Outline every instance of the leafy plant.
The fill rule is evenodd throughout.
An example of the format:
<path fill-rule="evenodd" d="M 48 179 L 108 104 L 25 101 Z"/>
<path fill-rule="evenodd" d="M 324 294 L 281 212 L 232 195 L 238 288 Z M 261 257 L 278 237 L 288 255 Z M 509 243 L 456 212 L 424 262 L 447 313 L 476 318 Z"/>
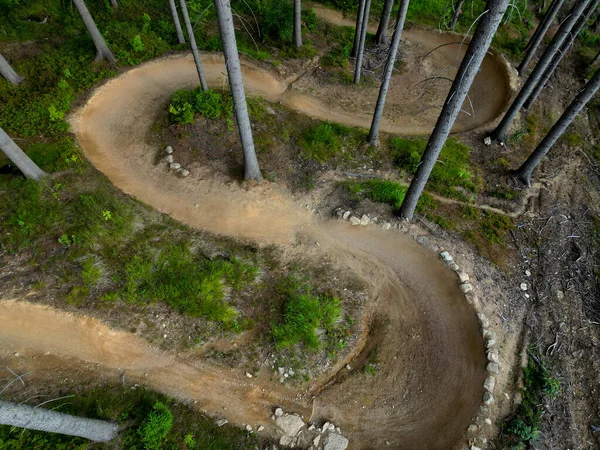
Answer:
<path fill-rule="evenodd" d="M 156 402 L 152 409 L 139 428 L 139 436 L 145 450 L 159 450 L 162 448 L 162 444 L 172 427 L 173 423 L 173 416 L 169 408 L 161 402 Z"/>

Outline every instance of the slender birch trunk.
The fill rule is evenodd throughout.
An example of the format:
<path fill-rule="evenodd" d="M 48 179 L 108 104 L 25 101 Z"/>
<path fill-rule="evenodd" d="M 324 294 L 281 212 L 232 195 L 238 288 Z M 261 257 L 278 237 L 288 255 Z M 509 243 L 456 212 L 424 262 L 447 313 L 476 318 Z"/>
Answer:
<path fill-rule="evenodd" d="M 36 408 L 26 405 L 0 401 L 0 424 L 35 430 L 80 437 L 88 439 L 94 442 L 109 442 L 115 438 L 120 427 L 115 423 L 104 421 L 73 416 L 41 408 Z"/>
<path fill-rule="evenodd" d="M 244 180 L 262 181 L 262 177 L 255 152 L 251 126 L 247 106 L 240 63 L 236 43 L 235 33 L 231 9 L 230 0 L 214 0 L 216 9 L 225 59 L 238 127 L 244 154 Z"/>
<path fill-rule="evenodd" d="M 412 181 L 409 187 L 400 210 L 400 215 L 404 218 L 409 220 L 413 218 L 415 209 L 433 168 L 467 96 L 469 90 L 485 56 L 509 4 L 509 0 L 488 0 L 486 7 L 486 12 L 481 17 L 469 46 L 455 77 L 451 88 Z"/>
<path fill-rule="evenodd" d="M 46 175 L 46 173 L 38 167 L 4 131 L 1 127 L 0 130 L 0 149 L 8 158 L 23 174 L 27 178 L 37 180 Z"/>
<path fill-rule="evenodd" d="M 598 69 L 589 81 L 572 102 L 559 119 L 533 152 L 521 166 L 517 171 L 517 177 L 528 186 L 530 186 L 532 174 L 543 158 L 562 135 L 575 118 L 592 98 L 597 92 L 600 87 L 600 69 Z"/>
<path fill-rule="evenodd" d="M 360 44 L 360 39 L 362 34 L 362 30 L 364 15 L 366 0 L 359 0 L 359 5 L 357 13 L 357 19 L 355 29 L 354 44 L 351 53 L 352 58 L 357 56 L 357 55 Z"/>
<path fill-rule="evenodd" d="M 385 2 L 378 28 L 375 38 L 377 43 L 380 45 L 387 45 L 389 41 L 388 37 L 387 32 L 392 11 L 394 4 L 394 0 L 385 0 Z"/>
<path fill-rule="evenodd" d="M 534 34 L 527 45 L 527 50 L 522 60 L 517 68 L 519 75 L 523 75 L 536 52 L 539 46 L 553 22 L 555 17 L 562 6 L 564 0 L 554 0 L 550 6 L 550 8 L 537 28 Z"/>
<path fill-rule="evenodd" d="M 377 145 L 379 140 L 379 130 L 388 91 L 396 61 L 399 46 L 403 30 L 409 4 L 409 0 L 400 0 L 400 7 L 398 13 L 395 30 L 393 36 L 392 44 L 390 48 L 383 79 L 380 89 L 375 111 L 368 140 L 371 145 Z"/>
<path fill-rule="evenodd" d="M 10 65 L 6 59 L 0 53 L 0 73 L 4 78 L 15 86 L 19 85 L 23 81 L 23 77 L 18 74 Z"/>
<path fill-rule="evenodd" d="M 195 39 L 194 32 L 190 19 L 186 3 L 186 0 L 179 0 L 183 18 L 186 28 L 191 49 L 193 56 L 200 81 L 201 86 L 203 91 L 208 91 L 208 87 L 207 82 L 204 75 L 202 64 Z"/>
<path fill-rule="evenodd" d="M 563 43 L 558 52 L 554 56 L 549 66 L 546 70 L 538 83 L 523 105 L 524 110 L 528 110 L 535 101 L 550 79 L 553 74 L 583 28 L 586 25 L 592 14 L 600 3 L 600 0 L 593 0 L 585 14 L 580 18 L 567 38 Z"/>
<path fill-rule="evenodd" d="M 177 36 L 178 42 L 179 44 L 183 44 L 186 42 L 185 41 L 178 14 L 176 6 L 174 0 L 169 0 L 169 4 Z"/>
<path fill-rule="evenodd" d="M 302 7 L 301 0 L 294 0 L 294 42 L 293 42 L 296 47 L 302 47 L 302 36 L 301 27 L 302 21 L 301 17 L 302 11 Z"/>
<path fill-rule="evenodd" d="M 105 59 L 114 64 L 116 61 L 115 57 L 108 47 L 103 37 L 97 27 L 84 1 L 85 0 L 73 0 L 74 3 L 96 48 L 97 52 L 95 62 Z"/>
<path fill-rule="evenodd" d="M 492 139 L 503 142 L 509 126 L 513 122 L 521 108 L 550 64 L 555 54 L 566 39 L 574 25 L 588 5 L 591 0 L 582 0 L 575 5 L 570 15 L 562 24 L 551 42 L 548 46 L 535 67 L 499 124 L 496 128 L 490 135 Z"/>
<path fill-rule="evenodd" d="M 354 81 L 355 84 L 359 84 L 360 82 L 362 66 L 366 37 L 368 27 L 370 11 L 371 0 L 366 0 L 362 26 L 359 45 L 357 53 L 356 62 Z"/>
<path fill-rule="evenodd" d="M 458 19 L 460 15 L 464 1 L 465 0 L 459 0 L 456 6 L 456 8 L 453 14 L 451 24 L 451 30 L 454 31 L 456 27 Z"/>

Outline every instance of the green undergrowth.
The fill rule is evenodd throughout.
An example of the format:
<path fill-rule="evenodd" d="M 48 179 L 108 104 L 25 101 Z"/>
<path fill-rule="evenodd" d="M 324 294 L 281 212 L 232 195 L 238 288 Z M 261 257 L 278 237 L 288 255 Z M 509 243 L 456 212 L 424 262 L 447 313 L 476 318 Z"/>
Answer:
<path fill-rule="evenodd" d="M 277 348 L 284 349 L 300 345 L 312 351 L 316 351 L 337 345 L 341 336 L 346 334 L 348 326 L 340 301 L 337 297 L 325 293 L 317 294 L 309 282 L 297 276 L 292 275 L 283 279 L 278 283 L 277 290 L 282 296 L 284 300 L 282 304 L 283 309 L 279 320 L 272 324 L 271 334 Z"/>
<path fill-rule="evenodd" d="M 202 415 L 188 407 L 165 396 L 140 388 L 134 390 L 109 386 L 97 388 L 87 394 L 76 395 L 58 404 L 57 411 L 83 417 L 114 421 L 122 427 L 119 438 L 110 443 L 94 443 L 93 448 L 104 450 L 126 449 L 131 450 L 238 450 L 252 448 L 266 448 L 266 443 L 261 441 L 254 435 L 228 425 L 219 428 L 211 418 Z M 0 450 L 84 450 L 93 445 L 86 439 L 11 427 L 0 425 Z"/>
<path fill-rule="evenodd" d="M 405 195 L 408 187 L 396 181 L 390 180 L 368 180 L 366 181 L 353 181 L 345 182 L 344 186 L 351 199 L 359 200 L 367 198 L 375 202 L 385 203 L 390 205 L 395 213 L 398 212 L 404 200 Z M 430 214 L 437 208 L 438 204 L 429 194 L 423 193 L 417 204 L 416 212 L 422 214 Z"/>
<path fill-rule="evenodd" d="M 474 170 L 469 162 L 470 148 L 454 138 L 450 138 L 446 142 L 431 173 L 427 185 L 428 189 L 444 196 L 468 201 L 472 195 L 476 194 L 481 183 L 478 176 L 474 174 Z M 425 139 L 410 139 L 394 137 L 389 140 L 390 154 L 398 167 L 410 174 L 415 173 L 427 144 Z"/>
<path fill-rule="evenodd" d="M 222 94 L 211 90 L 207 91 L 203 91 L 201 87 L 191 90 L 182 89 L 175 92 L 171 100 L 169 107 L 169 116 L 172 123 L 185 124 L 193 123 L 195 112 L 212 120 L 220 118 L 231 121 L 233 114 L 233 102 L 230 94 Z"/>
<path fill-rule="evenodd" d="M 535 443 L 540 433 L 541 422 L 545 409 L 545 403 L 558 395 L 561 389 L 560 382 L 552 376 L 537 356 L 530 350 L 527 367 L 523 371 L 524 386 L 521 392 L 522 401 L 517 410 L 501 427 L 502 432 L 498 439 L 500 448 L 506 449 L 511 448 L 524 448 L 531 443 Z"/>
<path fill-rule="evenodd" d="M 352 158 L 354 153 L 359 146 L 366 141 L 366 133 L 363 129 L 349 127 L 329 122 L 322 122 L 308 128 L 303 134 L 299 142 L 303 153 L 306 157 L 311 158 L 321 163 L 325 163 L 333 159 L 347 160 Z"/>

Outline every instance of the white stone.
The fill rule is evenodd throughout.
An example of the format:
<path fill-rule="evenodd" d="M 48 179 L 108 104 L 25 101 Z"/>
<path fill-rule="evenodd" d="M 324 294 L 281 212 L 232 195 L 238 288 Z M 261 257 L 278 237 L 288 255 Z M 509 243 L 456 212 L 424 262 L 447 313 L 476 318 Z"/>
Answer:
<path fill-rule="evenodd" d="M 441 256 L 442 260 L 448 263 L 452 261 L 453 261 L 453 257 L 446 251 L 440 253 L 440 258 Z"/>
<path fill-rule="evenodd" d="M 345 211 L 341 208 L 336 208 L 333 213 L 333 215 L 339 218 L 343 217 L 343 216 L 346 211 Z"/>
<path fill-rule="evenodd" d="M 279 444 L 284 446 L 288 446 L 292 441 L 292 437 L 284 435 L 280 439 Z"/>
<path fill-rule="evenodd" d="M 458 271 L 457 273 L 460 283 L 465 283 L 469 281 L 469 275 L 463 271 Z"/>
<path fill-rule="evenodd" d="M 477 432 L 478 430 L 478 426 L 475 424 L 471 424 L 468 428 L 468 433 L 473 434 Z"/>
<path fill-rule="evenodd" d="M 313 440 L 313 446 L 316 448 L 318 448 L 321 438 L 321 435 L 317 435 Z"/>
<path fill-rule="evenodd" d="M 496 350 L 489 350 L 487 354 L 487 357 L 490 362 L 499 363 L 499 358 L 498 351 Z"/>
<path fill-rule="evenodd" d="M 216 422 L 216 423 L 218 427 L 221 427 L 228 423 L 228 420 L 226 419 L 221 419 Z"/>
<path fill-rule="evenodd" d="M 245 373 L 245 374 L 247 378 L 253 378 L 253 375 L 248 372 Z"/>
<path fill-rule="evenodd" d="M 474 445 L 470 447 L 470 450 L 481 450 L 480 448 Z"/>
<path fill-rule="evenodd" d="M 257 429 L 258 432 L 260 432 L 264 430 L 265 428 L 264 426 L 260 425 Z"/>
<path fill-rule="evenodd" d="M 177 170 L 181 168 L 181 164 L 173 162 L 174 163 L 171 163 L 169 167 L 173 170 Z"/>
<path fill-rule="evenodd" d="M 344 212 L 344 213 L 342 217 L 344 220 L 348 220 L 348 219 L 351 215 L 351 211 L 348 211 Z"/>
<path fill-rule="evenodd" d="M 292 436 L 296 436 L 301 429 L 305 426 L 305 424 L 301 417 L 295 414 L 288 414 L 288 415 L 277 417 L 275 422 L 278 427 L 282 430 L 285 435 Z"/>
<path fill-rule="evenodd" d="M 489 327 L 489 321 L 486 315 L 485 314 L 480 312 L 480 313 L 477 314 L 477 316 L 481 324 L 482 328 L 484 328 L 485 329 Z"/>
<path fill-rule="evenodd" d="M 486 146 L 490 146 L 492 143 L 491 137 L 488 136 L 484 138 L 484 143 Z"/>
<path fill-rule="evenodd" d="M 483 399 L 483 403 L 488 406 L 494 403 L 494 398 L 491 393 L 490 393 L 486 391 L 484 394 Z"/>
<path fill-rule="evenodd" d="M 185 169 L 181 169 L 177 172 L 181 175 L 180 176 L 184 178 L 189 176 L 190 174 L 189 170 Z"/>
<path fill-rule="evenodd" d="M 496 374 L 500 373 L 499 372 L 499 363 L 489 362 L 486 368 L 488 372 Z"/>
<path fill-rule="evenodd" d="M 531 273 L 528 269 L 527 271 L 526 269 L 525 274 L 527 277 L 531 276 Z"/>
<path fill-rule="evenodd" d="M 484 389 L 490 392 L 492 394 L 495 386 L 495 377 L 491 376 L 490 376 L 488 377 L 487 377 L 484 383 Z"/>
<path fill-rule="evenodd" d="M 167 153 L 169 155 L 173 153 L 173 149 L 170 145 L 165 148 L 165 153 Z"/>
<path fill-rule="evenodd" d="M 521 283 L 520 285 L 520 289 L 523 291 L 527 291 L 528 290 L 528 286 L 527 283 Z"/>
<path fill-rule="evenodd" d="M 486 418 L 485 421 L 486 424 L 491 426 L 492 424 L 492 422 L 490 418 Z"/>
<path fill-rule="evenodd" d="M 165 159 L 166 162 L 169 163 L 169 164 L 174 162 L 174 158 L 172 154 L 171 156 L 169 153 Z"/>
<path fill-rule="evenodd" d="M 486 342 L 486 348 L 489 349 L 493 348 L 495 346 L 496 342 L 496 340 L 494 339 L 488 339 Z"/>
<path fill-rule="evenodd" d="M 360 224 L 363 226 L 369 225 L 370 221 L 369 217 L 367 215 L 363 215 L 360 220 Z"/>
<path fill-rule="evenodd" d="M 459 287 L 462 292 L 466 294 L 467 293 L 472 291 L 473 289 L 473 285 L 467 282 L 460 285 Z"/>
<path fill-rule="evenodd" d="M 361 220 L 357 217 L 353 215 L 349 217 L 351 218 L 349 219 L 352 225 L 359 225 L 361 224 Z"/>
<path fill-rule="evenodd" d="M 382 228 L 385 230 L 389 230 L 391 228 L 391 224 L 386 222 L 385 221 L 382 225 Z"/>
<path fill-rule="evenodd" d="M 327 430 L 328 432 L 329 426 L 329 422 L 325 422 L 325 423 L 322 428 L 322 433 L 326 432 Z"/>
<path fill-rule="evenodd" d="M 336 433 L 331 433 L 326 435 L 324 441 L 324 450 L 345 450 L 348 446 L 349 442 L 348 439 L 343 436 Z"/>
<path fill-rule="evenodd" d="M 253 429 L 251 425 L 247 424 L 249 425 L 245 425 L 247 426 L 245 427 L 247 431 L 252 431 L 252 429 Z"/>
<path fill-rule="evenodd" d="M 275 411 L 275 417 L 282 417 L 284 413 L 283 409 L 281 408 L 276 408 Z"/>

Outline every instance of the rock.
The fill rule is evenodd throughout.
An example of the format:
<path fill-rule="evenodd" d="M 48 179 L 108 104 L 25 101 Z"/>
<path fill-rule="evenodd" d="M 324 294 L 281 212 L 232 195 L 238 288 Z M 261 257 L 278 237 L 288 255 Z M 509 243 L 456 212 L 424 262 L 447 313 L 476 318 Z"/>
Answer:
<path fill-rule="evenodd" d="M 468 428 L 468 433 L 473 434 L 477 432 L 478 430 L 478 426 L 475 424 L 471 424 Z"/>
<path fill-rule="evenodd" d="M 486 418 L 485 421 L 486 424 L 490 426 L 492 425 L 492 422 L 490 418 Z"/>
<path fill-rule="evenodd" d="M 494 339 L 488 339 L 485 344 L 487 349 L 490 349 L 495 346 L 496 342 L 496 340 Z"/>
<path fill-rule="evenodd" d="M 498 351 L 496 350 L 491 350 L 487 352 L 487 357 L 490 362 L 499 363 L 499 358 Z"/>
<path fill-rule="evenodd" d="M 330 433 L 324 437 L 324 450 L 345 450 L 348 446 L 349 442 L 348 439 L 341 435 L 336 433 Z"/>
<path fill-rule="evenodd" d="M 497 363 L 489 362 L 486 368 L 488 372 L 496 374 L 500 373 L 499 372 L 499 364 Z"/>
<path fill-rule="evenodd" d="M 489 391 L 492 394 L 495 386 L 495 377 L 491 376 L 490 376 L 486 378 L 486 379 L 483 386 L 485 390 Z"/>
<path fill-rule="evenodd" d="M 165 147 L 165 153 L 169 155 L 171 155 L 173 153 L 173 149 L 172 146 L 168 145 L 170 146 Z"/>
<path fill-rule="evenodd" d="M 391 228 L 391 224 L 387 222 L 385 222 L 382 224 L 382 228 L 385 230 L 389 230 Z"/>
<path fill-rule="evenodd" d="M 336 208 L 333 213 L 334 216 L 338 218 L 342 218 L 346 211 L 345 211 L 341 208 Z"/>
<path fill-rule="evenodd" d="M 456 272 L 460 269 L 460 266 L 454 262 L 450 262 L 448 265 L 448 267 L 452 270 Z"/>
<path fill-rule="evenodd" d="M 285 435 L 290 436 L 296 436 L 301 429 L 306 425 L 300 416 L 293 414 L 288 414 L 288 415 L 277 417 L 275 422 L 278 427 L 282 430 Z"/>
<path fill-rule="evenodd" d="M 357 217 L 353 215 L 349 217 L 351 218 L 349 219 L 352 225 L 359 225 L 361 224 L 361 220 Z"/>
<path fill-rule="evenodd" d="M 245 374 L 247 378 L 253 378 L 253 375 L 251 373 L 247 372 Z"/>
<path fill-rule="evenodd" d="M 470 447 L 470 450 L 481 450 L 480 448 L 474 445 Z"/>
<path fill-rule="evenodd" d="M 174 158 L 172 154 L 171 156 L 169 153 L 165 159 L 166 162 L 170 164 L 174 162 Z"/>
<path fill-rule="evenodd" d="M 458 270 L 457 275 L 461 284 L 469 281 L 469 275 L 463 271 L 459 271 Z"/>
<path fill-rule="evenodd" d="M 228 422 L 228 420 L 226 419 L 221 419 L 216 422 L 216 423 L 218 427 L 221 427 L 227 424 Z"/>
<path fill-rule="evenodd" d="M 316 428 L 314 424 L 312 424 L 308 427 L 308 431 L 312 431 L 316 429 Z"/>
<path fill-rule="evenodd" d="M 245 425 L 247 426 L 245 427 L 247 431 L 251 432 L 253 428 L 252 427 L 252 426 L 248 424 L 249 425 Z"/>
<path fill-rule="evenodd" d="M 440 253 L 440 256 L 444 262 L 448 263 L 452 261 L 453 261 L 453 257 L 446 251 Z"/>
<path fill-rule="evenodd" d="M 528 290 L 528 286 L 527 283 L 521 283 L 520 285 L 520 289 L 523 291 L 527 291 Z"/>
<path fill-rule="evenodd" d="M 283 436 L 281 437 L 279 443 L 281 445 L 286 446 L 290 445 L 292 441 L 292 437 L 283 435 L 285 436 Z"/>
<path fill-rule="evenodd" d="M 189 176 L 190 174 L 190 172 L 186 169 L 180 169 L 178 172 L 180 176 L 184 178 Z"/>
<path fill-rule="evenodd" d="M 313 440 L 313 446 L 316 448 L 318 448 L 321 438 L 321 435 L 317 435 Z"/>
<path fill-rule="evenodd" d="M 348 211 L 344 212 L 344 213 L 342 217 L 344 220 L 348 220 L 349 216 L 350 218 L 351 212 L 352 211 Z"/>
<path fill-rule="evenodd" d="M 486 146 L 490 146 L 492 143 L 491 137 L 488 136 L 484 138 L 484 143 Z"/>
<path fill-rule="evenodd" d="M 321 432 L 323 433 L 327 431 L 328 431 L 329 427 L 329 422 L 325 422 L 325 423 L 322 428 L 322 431 Z"/>
<path fill-rule="evenodd" d="M 264 426 L 260 425 L 257 429 L 258 432 L 260 432 L 264 430 L 265 428 Z"/>
<path fill-rule="evenodd" d="M 486 391 L 484 394 L 483 399 L 483 403 L 488 406 L 494 403 L 494 398 L 491 393 Z"/>
<path fill-rule="evenodd" d="M 462 292 L 466 294 L 467 293 L 472 291 L 473 289 L 473 285 L 467 282 L 460 285 L 459 287 Z"/>
<path fill-rule="evenodd" d="M 329 431 L 334 431 L 336 427 L 335 426 L 334 424 L 330 423 L 328 427 Z"/>
<path fill-rule="evenodd" d="M 173 170 L 177 170 L 181 168 L 181 164 L 173 162 L 174 163 L 171 163 L 169 167 Z"/>
<path fill-rule="evenodd" d="M 477 315 L 483 329 L 488 328 L 489 328 L 489 321 L 487 317 L 486 317 L 484 313 L 478 313 Z"/>
<path fill-rule="evenodd" d="M 527 270 L 526 269 L 525 274 L 527 277 L 531 276 L 531 274 L 530 270 Z"/>
<path fill-rule="evenodd" d="M 363 215 L 360 220 L 360 225 L 364 226 L 369 225 L 370 221 L 369 217 L 367 215 Z"/>
<path fill-rule="evenodd" d="M 280 375 L 283 375 L 285 372 L 285 368 L 281 367 L 278 367 L 278 371 Z M 284 413 L 280 414 L 283 415 L 283 414 Z"/>
<path fill-rule="evenodd" d="M 424 236 L 417 236 L 417 238 L 416 239 L 419 244 L 425 247 L 427 247 L 429 244 L 429 240 Z"/>
<path fill-rule="evenodd" d="M 284 414 L 284 410 L 283 412 L 282 408 L 276 408 L 274 413 L 275 417 L 282 417 Z"/>
<path fill-rule="evenodd" d="M 483 332 L 483 338 L 486 339 L 496 339 L 496 336 L 494 332 L 490 330 L 486 329 Z"/>

